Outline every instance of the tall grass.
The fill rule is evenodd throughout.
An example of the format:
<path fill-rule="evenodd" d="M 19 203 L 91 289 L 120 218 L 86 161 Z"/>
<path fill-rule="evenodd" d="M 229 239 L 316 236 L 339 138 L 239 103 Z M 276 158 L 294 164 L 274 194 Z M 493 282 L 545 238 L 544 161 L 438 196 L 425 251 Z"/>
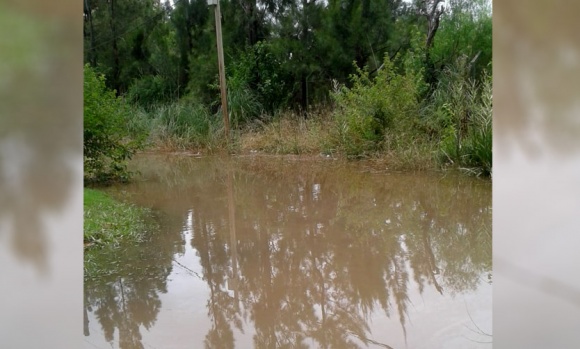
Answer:
<path fill-rule="evenodd" d="M 222 148 L 224 144 L 223 129 L 223 122 L 220 116 L 211 114 L 208 108 L 199 103 L 184 101 L 165 105 L 154 106 L 148 111 L 136 107 L 128 127 L 133 134 L 146 134 L 150 146 L 162 150 L 188 150 L 203 149 L 209 151 Z"/>
<path fill-rule="evenodd" d="M 321 109 L 310 112 L 307 119 L 297 113 L 290 111 L 280 112 L 267 122 L 256 122 L 241 132 L 239 140 L 239 146 L 241 151 L 259 151 L 274 154 L 308 154 L 310 155 L 322 153 L 329 155 L 338 151 L 331 146 L 331 131 L 333 127 L 333 121 L 329 111 Z"/>
<path fill-rule="evenodd" d="M 472 117 L 472 126 L 469 131 L 465 148 L 466 164 L 479 175 L 491 176 L 492 172 L 492 82 L 490 74 L 486 74 L 485 78 L 482 85 L 480 101 L 474 109 Z"/>
<path fill-rule="evenodd" d="M 436 89 L 428 100 L 424 103 L 423 114 L 423 128 L 429 130 L 434 139 L 438 139 L 438 159 L 441 164 L 454 166 L 477 175 L 490 175 L 492 170 L 492 84 L 491 75 L 485 71 L 482 81 L 478 83 L 469 77 L 470 64 L 466 57 L 461 57 L 454 65 L 446 69 L 442 76 Z"/>
<path fill-rule="evenodd" d="M 236 129 L 257 118 L 263 113 L 263 107 L 254 91 L 248 87 L 246 82 L 239 78 L 232 77 L 228 79 L 227 87 L 227 97 L 229 117 L 232 128 Z"/>

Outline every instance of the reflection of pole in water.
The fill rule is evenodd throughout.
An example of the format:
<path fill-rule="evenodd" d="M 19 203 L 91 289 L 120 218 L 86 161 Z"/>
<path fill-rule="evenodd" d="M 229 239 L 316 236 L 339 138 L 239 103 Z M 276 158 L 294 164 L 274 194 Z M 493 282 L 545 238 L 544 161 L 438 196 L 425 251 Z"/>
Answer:
<path fill-rule="evenodd" d="M 234 291 L 234 297 L 237 303 L 238 298 L 237 287 L 237 241 L 235 227 L 235 212 L 233 190 L 233 177 L 231 168 L 228 168 L 227 188 L 228 194 L 229 223 L 230 233 L 230 251 L 232 270 L 232 275 L 228 283 L 228 289 Z"/>
<path fill-rule="evenodd" d="M 89 323 L 89 321 L 87 311 L 87 307 L 86 300 L 85 298 L 84 311 L 84 324 L 83 328 L 84 336 L 90 336 Z"/>

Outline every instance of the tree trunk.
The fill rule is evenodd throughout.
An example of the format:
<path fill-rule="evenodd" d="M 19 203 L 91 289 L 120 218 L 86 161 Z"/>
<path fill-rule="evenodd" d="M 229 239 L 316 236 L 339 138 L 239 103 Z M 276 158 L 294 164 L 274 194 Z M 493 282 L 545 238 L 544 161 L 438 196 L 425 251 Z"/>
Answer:
<path fill-rule="evenodd" d="M 437 81 L 436 80 L 435 68 L 430 56 L 430 50 L 434 43 L 434 39 L 439 26 L 441 16 L 445 10 L 444 6 L 438 7 L 442 0 L 424 0 L 419 4 L 418 14 L 426 17 L 428 26 L 427 31 L 426 45 L 425 66 L 426 67 L 425 74 L 425 79 L 429 86 L 433 89 Z"/>
<path fill-rule="evenodd" d="M 309 28 L 308 21 L 308 15 L 307 8 L 309 4 L 307 0 L 302 0 L 302 31 L 301 35 L 302 47 L 302 61 L 300 81 L 301 89 L 301 112 L 304 117 L 307 117 L 308 104 L 307 81 L 307 56 L 309 47 L 308 43 L 309 37 L 308 32 Z"/>
<path fill-rule="evenodd" d="M 443 1 L 441 0 L 425 0 L 422 1 L 418 10 L 419 14 L 424 16 L 427 18 L 428 26 L 426 43 L 426 47 L 427 51 L 432 47 L 434 38 L 439 25 L 440 20 L 440 16 L 444 13 L 445 9 L 443 6 L 439 8 L 439 4 Z"/>
<path fill-rule="evenodd" d="M 249 14 L 248 19 L 249 17 L 248 28 L 248 37 L 249 45 L 252 46 L 258 41 L 258 22 L 256 12 L 256 0 L 249 0 Z"/>
<path fill-rule="evenodd" d="M 301 113 L 306 117 L 308 116 L 307 112 L 308 106 L 307 82 L 307 80 L 306 73 L 302 73 L 301 78 Z"/>
<path fill-rule="evenodd" d="M 92 18 L 92 7 L 90 1 L 91 0 L 85 0 L 85 11 L 89 25 L 89 31 L 90 45 L 89 49 L 88 58 L 89 62 L 93 67 L 96 66 L 96 54 L 95 49 L 94 32 L 94 28 Z"/>
<path fill-rule="evenodd" d="M 120 64 L 118 48 L 117 41 L 117 35 L 115 23 L 115 0 L 110 0 L 110 12 L 111 16 L 110 21 L 110 26 L 113 39 L 112 38 L 113 58 L 113 78 L 112 84 L 118 95 L 121 93 L 120 88 L 119 80 L 120 74 Z"/>

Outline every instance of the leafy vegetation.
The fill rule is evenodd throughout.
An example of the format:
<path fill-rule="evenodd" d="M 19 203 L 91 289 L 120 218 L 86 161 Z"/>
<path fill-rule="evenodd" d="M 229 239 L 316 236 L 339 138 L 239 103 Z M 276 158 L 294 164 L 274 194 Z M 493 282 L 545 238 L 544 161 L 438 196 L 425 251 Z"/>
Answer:
<path fill-rule="evenodd" d="M 86 247 L 95 248 L 93 247 L 104 246 L 114 247 L 119 245 L 124 242 L 139 242 L 144 240 L 151 231 L 155 230 L 156 225 L 150 217 L 151 213 L 148 209 L 140 208 L 133 205 L 124 203 L 117 201 L 101 191 L 94 189 L 84 188 L 84 242 Z"/>
<path fill-rule="evenodd" d="M 84 69 L 84 177 L 86 182 L 106 182 L 114 180 L 126 180 L 129 174 L 124 161 L 130 158 L 140 146 L 140 141 L 139 137 L 129 140 L 125 121 L 128 117 L 128 109 L 121 99 L 115 97 L 115 92 L 107 89 L 104 76 L 97 73 L 87 64 Z"/>
<path fill-rule="evenodd" d="M 469 77 L 465 77 L 469 68 L 465 56 L 458 60 L 456 65 L 446 70 L 427 108 L 428 115 L 435 115 L 430 120 L 436 124 L 431 128 L 440 132 L 439 160 L 443 163 L 456 164 L 463 167 L 467 167 L 479 174 L 491 175 L 492 162 L 492 130 L 491 126 L 492 104 L 492 84 L 490 75 L 484 70 L 484 80 L 479 83 Z"/>
<path fill-rule="evenodd" d="M 305 1 L 221 0 L 230 123 L 234 140 L 229 146 L 238 151 L 258 150 L 279 153 L 331 153 L 354 157 L 385 157 L 394 167 L 409 168 L 457 167 L 478 175 L 490 175 L 492 171 L 491 144 L 491 73 L 492 69 L 491 4 L 488 0 L 414 1 L 385 0 Z M 95 141 L 91 144 L 116 144 L 105 149 L 115 149 L 103 157 L 89 154 L 88 177 L 108 180 L 112 177 L 126 178 L 122 164 L 135 150 L 125 141 L 146 135 L 150 145 L 160 149 L 217 150 L 226 146 L 221 118 L 214 17 L 205 0 L 178 1 L 174 2 L 114 0 L 86 0 L 84 10 L 85 60 L 88 72 L 105 74 L 106 79 L 98 78 L 99 84 L 106 83 L 109 92 L 84 99 L 102 100 L 101 104 L 86 101 L 85 114 L 104 121 L 112 128 L 103 131 L 114 136 L 111 142 Z M 90 75 L 85 78 L 98 86 Z M 114 102 L 111 90 L 119 97 Z"/>
<path fill-rule="evenodd" d="M 357 74 L 351 74 L 352 88 L 342 87 L 332 94 L 336 102 L 335 116 L 336 122 L 337 142 L 339 146 L 343 147 L 348 155 L 361 155 L 368 151 L 389 148 L 396 145 L 398 139 L 395 135 L 413 132 L 413 123 L 418 115 L 419 105 L 417 100 L 418 78 L 414 73 L 406 74 L 397 73 L 393 64 L 388 57 L 385 57 L 382 67 L 377 73 L 375 77 L 371 79 L 368 70 L 357 69 Z"/>

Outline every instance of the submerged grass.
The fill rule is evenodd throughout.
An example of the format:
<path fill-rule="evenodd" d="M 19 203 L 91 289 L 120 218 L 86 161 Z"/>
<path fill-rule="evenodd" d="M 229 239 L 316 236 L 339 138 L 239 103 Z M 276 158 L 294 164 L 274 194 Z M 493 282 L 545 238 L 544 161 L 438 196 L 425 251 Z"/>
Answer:
<path fill-rule="evenodd" d="M 151 217 L 150 209 L 140 208 L 133 205 L 117 201 L 101 191 L 94 189 L 84 188 L 84 239 L 85 247 L 92 249 L 99 247 L 115 247 L 124 242 L 140 242 L 144 240 L 148 234 L 156 228 L 156 224 Z"/>

